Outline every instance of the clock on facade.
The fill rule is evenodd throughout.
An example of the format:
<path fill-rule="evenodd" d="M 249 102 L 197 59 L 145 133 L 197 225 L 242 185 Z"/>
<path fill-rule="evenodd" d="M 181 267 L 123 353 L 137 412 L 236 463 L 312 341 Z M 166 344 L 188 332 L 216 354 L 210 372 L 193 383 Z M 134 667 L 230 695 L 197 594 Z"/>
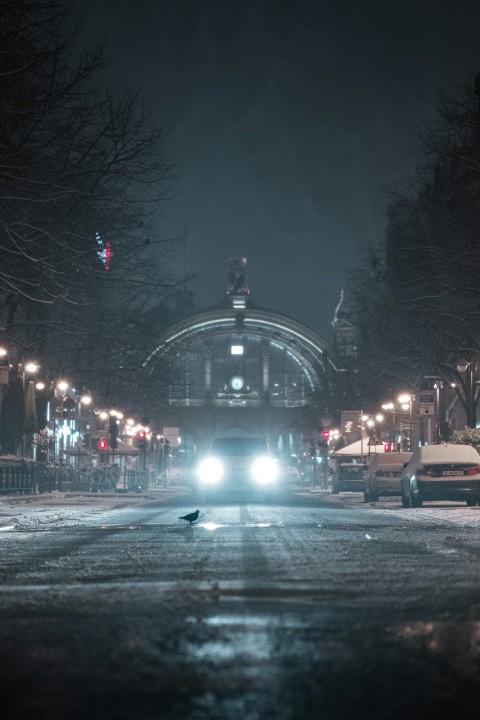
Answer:
<path fill-rule="evenodd" d="M 230 378 L 229 383 L 231 389 L 236 392 L 239 392 L 243 390 L 245 386 L 245 381 L 242 376 L 238 376 L 237 375 Z"/>

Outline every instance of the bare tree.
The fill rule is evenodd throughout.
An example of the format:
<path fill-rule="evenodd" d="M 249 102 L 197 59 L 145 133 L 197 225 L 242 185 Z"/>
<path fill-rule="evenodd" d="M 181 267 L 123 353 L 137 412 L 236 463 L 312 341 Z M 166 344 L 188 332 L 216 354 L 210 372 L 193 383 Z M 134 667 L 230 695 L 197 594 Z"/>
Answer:
<path fill-rule="evenodd" d="M 102 73 L 104 66 L 102 51 L 76 58 L 72 51 L 74 36 L 67 29 L 68 2 L 64 0 L 3 0 L 0 7 L 0 323 L 25 358 L 29 353 L 49 358 L 54 367 L 62 367 L 80 380 L 94 384 L 103 397 L 135 392 L 133 378 L 138 377 L 139 386 L 152 380 L 142 368 L 160 327 L 169 319 L 169 306 L 176 293 L 176 284 L 167 278 L 166 267 L 170 244 L 158 237 L 162 212 L 169 193 L 170 166 L 164 154 L 164 129 L 153 129 L 136 94 L 116 97 L 103 86 Z"/>
<path fill-rule="evenodd" d="M 480 118 L 476 91 L 463 86 L 453 98 L 441 100 L 437 125 L 426 129 L 421 138 L 424 159 L 408 192 L 393 193 L 384 245 L 376 251 L 377 265 L 370 267 L 370 286 L 353 282 L 353 291 L 362 311 L 364 359 L 367 366 L 374 362 L 384 376 L 403 377 L 412 383 L 426 371 L 434 372 L 449 383 L 455 381 L 459 398 L 465 409 L 469 426 L 475 426 L 478 394 L 456 368 L 461 357 L 476 364 L 480 350 L 480 288 L 478 282 L 480 263 L 478 236 L 480 224 Z"/>

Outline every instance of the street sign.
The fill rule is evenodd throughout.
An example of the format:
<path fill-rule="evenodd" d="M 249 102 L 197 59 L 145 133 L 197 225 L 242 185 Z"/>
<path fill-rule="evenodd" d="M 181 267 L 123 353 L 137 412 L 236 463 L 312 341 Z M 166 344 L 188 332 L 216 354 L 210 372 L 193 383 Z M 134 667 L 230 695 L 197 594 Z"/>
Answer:
<path fill-rule="evenodd" d="M 433 416 L 435 413 L 434 397 L 432 392 L 419 392 L 419 414 L 422 416 Z"/>
<path fill-rule="evenodd" d="M 434 403 L 420 403 L 419 410 L 419 414 L 422 416 L 433 416 L 435 413 L 435 408 Z"/>
<path fill-rule="evenodd" d="M 321 425 L 326 428 L 330 427 L 333 421 L 333 418 L 329 417 L 320 417 L 322 418 L 319 418 Z"/>
<path fill-rule="evenodd" d="M 373 434 L 369 439 L 368 443 L 367 444 L 368 446 L 379 445 L 383 445 L 382 441 L 380 440 L 376 434 Z"/>

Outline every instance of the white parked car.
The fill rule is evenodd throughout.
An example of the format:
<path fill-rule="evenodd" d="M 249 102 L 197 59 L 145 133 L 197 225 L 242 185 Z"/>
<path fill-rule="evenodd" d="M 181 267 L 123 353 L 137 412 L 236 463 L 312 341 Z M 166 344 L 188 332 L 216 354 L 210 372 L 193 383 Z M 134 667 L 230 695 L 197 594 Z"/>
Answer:
<path fill-rule="evenodd" d="M 401 484 L 400 479 L 405 466 L 411 459 L 413 452 L 403 452 L 382 453 L 376 454 L 369 465 L 363 480 L 363 484 L 364 498 L 365 502 L 378 501 L 381 495 L 401 495 Z"/>
<path fill-rule="evenodd" d="M 423 501 L 430 500 L 466 501 L 467 505 L 472 506 L 480 503 L 480 455 L 471 445 L 442 444 L 419 447 L 414 453 L 410 461 L 402 473 L 401 482 L 402 506 L 406 508 L 421 506 Z"/>

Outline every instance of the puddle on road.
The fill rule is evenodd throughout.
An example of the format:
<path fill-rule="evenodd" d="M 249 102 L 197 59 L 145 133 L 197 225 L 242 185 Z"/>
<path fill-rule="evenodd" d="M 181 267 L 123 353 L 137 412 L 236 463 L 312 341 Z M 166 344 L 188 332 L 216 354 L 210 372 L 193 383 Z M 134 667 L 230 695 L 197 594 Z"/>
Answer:
<path fill-rule="evenodd" d="M 187 654 L 196 661 L 208 661 L 214 664 L 221 664 L 227 662 L 232 662 L 239 658 L 248 659 L 255 662 L 269 660 L 274 652 L 278 645 L 278 635 L 287 630 L 299 631 L 308 628 L 308 624 L 293 616 L 262 615 L 254 614 L 243 615 L 239 614 L 220 614 L 201 619 L 201 625 L 215 628 L 221 636 L 217 638 L 210 638 L 201 643 L 188 642 L 184 643 L 184 649 Z M 187 622 L 197 624 L 198 620 L 194 617 L 188 617 Z M 289 643 L 289 649 L 292 653 L 292 643 Z"/>
<path fill-rule="evenodd" d="M 194 616 L 186 617 L 186 622 L 199 628 L 197 641 L 189 640 L 183 644 L 183 649 L 193 661 L 207 661 L 213 664 L 265 661 L 279 653 L 291 659 L 309 657 L 313 654 L 318 658 L 333 660 L 340 658 L 344 660 L 362 657 L 366 646 L 371 657 L 373 639 L 376 659 L 394 657 L 398 653 L 407 652 L 413 663 L 415 658 L 423 658 L 422 662 L 428 662 L 427 658 L 446 664 L 464 678 L 477 678 L 479 669 L 480 657 L 480 622 L 444 621 L 414 621 L 381 629 L 379 642 L 379 627 L 375 625 L 364 627 L 353 633 L 346 634 L 341 627 L 327 623 L 321 631 L 308 619 L 291 614 L 277 614 L 248 612 L 243 614 L 221 613 L 199 619 Z M 213 638 L 209 632 L 202 642 L 200 627 L 209 628 L 216 633 Z"/>
<path fill-rule="evenodd" d="M 451 664 L 462 669 L 462 671 L 476 676 L 478 673 L 480 657 L 480 621 L 465 622 L 461 621 L 416 621 L 408 622 L 396 629 L 395 634 L 396 638 L 408 646 L 424 649 L 434 654 L 448 658 Z"/>
<path fill-rule="evenodd" d="M 198 527 L 202 527 L 208 531 L 214 531 L 220 528 L 222 528 L 226 526 L 224 525 L 211 522 L 207 522 L 205 523 L 200 523 L 199 522 Z"/>
<path fill-rule="evenodd" d="M 247 622 L 249 626 L 263 627 L 302 628 L 309 627 L 308 623 L 294 617 L 278 616 L 271 616 L 249 615 L 247 619 L 245 615 L 237 614 L 220 614 L 205 618 L 201 621 L 204 625 L 217 626 L 244 626 Z M 185 620 L 190 623 L 195 624 L 199 621 L 192 615 Z"/>

